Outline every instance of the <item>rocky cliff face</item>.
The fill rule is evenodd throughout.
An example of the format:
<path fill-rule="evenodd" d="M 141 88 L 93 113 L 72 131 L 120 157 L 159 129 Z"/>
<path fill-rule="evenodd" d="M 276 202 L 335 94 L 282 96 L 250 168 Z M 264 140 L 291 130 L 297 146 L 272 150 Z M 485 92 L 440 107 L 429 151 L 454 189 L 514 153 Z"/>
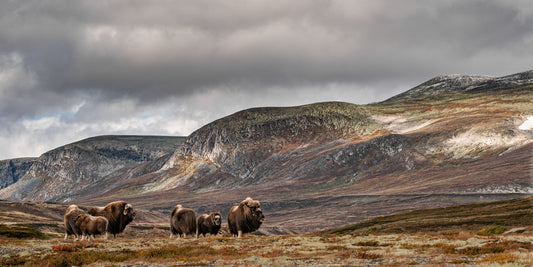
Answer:
<path fill-rule="evenodd" d="M 200 159 L 205 159 L 220 167 L 221 171 L 226 172 L 236 177 L 247 178 L 259 164 L 271 157 L 284 151 L 303 146 L 311 147 L 337 141 L 346 138 L 353 138 L 367 136 L 377 129 L 376 125 L 362 109 L 356 105 L 346 103 L 334 102 L 287 108 L 262 108 L 243 111 L 219 120 L 205 126 L 190 135 L 180 148 L 176 151 L 172 160 L 164 168 L 171 168 L 179 158 L 185 155 Z"/>
<path fill-rule="evenodd" d="M 78 191 L 92 184 L 125 171 L 141 163 L 155 160 L 172 152 L 183 139 L 178 137 L 103 136 L 102 136 L 87 139 L 49 151 L 34 160 L 23 176 L 10 186 L 0 191 L 0 197 L 18 200 L 48 201 L 60 199 L 67 199 Z"/>
<path fill-rule="evenodd" d="M 31 167 L 37 158 L 20 158 L 16 159 L 12 159 L 0 161 L 0 189 L 4 188 L 10 185 L 15 183 L 28 172 Z"/>

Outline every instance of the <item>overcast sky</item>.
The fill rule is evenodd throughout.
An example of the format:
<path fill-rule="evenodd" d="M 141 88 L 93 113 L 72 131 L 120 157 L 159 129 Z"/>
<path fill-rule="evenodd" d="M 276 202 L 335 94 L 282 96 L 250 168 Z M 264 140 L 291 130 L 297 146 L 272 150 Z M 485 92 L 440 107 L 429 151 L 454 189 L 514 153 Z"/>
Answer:
<path fill-rule="evenodd" d="M 91 136 L 113 134 L 156 135 L 187 135 L 207 123 L 240 110 L 260 106 L 292 106 L 324 101 L 342 101 L 360 104 L 381 101 L 438 75 L 458 73 L 500 76 L 533 69 L 533 5 L 530 0 L 472 1 L 375 1 L 312 1 L 236 0 L 226 1 L 93 1 L 0 1 L 0 150 L 0 159 L 37 156 L 53 148 Z"/>

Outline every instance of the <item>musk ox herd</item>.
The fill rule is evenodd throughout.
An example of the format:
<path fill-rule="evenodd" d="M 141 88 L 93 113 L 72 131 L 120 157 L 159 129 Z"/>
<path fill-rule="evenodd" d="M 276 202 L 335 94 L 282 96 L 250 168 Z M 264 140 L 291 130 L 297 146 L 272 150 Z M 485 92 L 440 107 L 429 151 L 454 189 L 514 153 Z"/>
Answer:
<path fill-rule="evenodd" d="M 125 228 L 135 217 L 136 213 L 133 209 L 133 206 L 123 201 L 116 201 L 108 204 L 104 207 L 90 207 L 87 213 L 75 205 L 70 205 L 66 210 L 64 215 L 65 235 L 65 240 L 72 234 L 76 240 L 79 238 L 89 240 L 97 235 L 101 235 L 107 240 L 108 233 L 114 236 L 123 232 Z M 192 209 L 185 208 L 181 205 L 176 205 L 171 214 L 170 221 L 170 239 L 174 236 L 180 237 L 193 236 L 197 238 L 202 235 L 217 235 L 221 228 L 222 220 L 222 216 L 220 212 L 213 212 L 209 214 L 203 214 L 197 217 Z M 252 232 L 258 230 L 265 218 L 262 212 L 259 201 L 256 201 L 248 197 L 237 206 L 233 206 L 230 210 L 227 218 L 228 224 L 228 228 L 231 234 L 240 238 L 243 234 Z"/>
<path fill-rule="evenodd" d="M 103 235 L 106 240 L 108 232 L 115 236 L 123 231 L 128 224 L 134 219 L 136 214 L 131 204 L 121 201 L 108 203 L 105 207 L 90 207 L 87 214 L 76 205 L 70 205 L 67 209 L 64 216 L 65 232 L 65 241 L 69 235 L 74 235 L 76 239 L 81 236 L 81 240 L 86 239 L 94 238 L 95 235 Z"/>

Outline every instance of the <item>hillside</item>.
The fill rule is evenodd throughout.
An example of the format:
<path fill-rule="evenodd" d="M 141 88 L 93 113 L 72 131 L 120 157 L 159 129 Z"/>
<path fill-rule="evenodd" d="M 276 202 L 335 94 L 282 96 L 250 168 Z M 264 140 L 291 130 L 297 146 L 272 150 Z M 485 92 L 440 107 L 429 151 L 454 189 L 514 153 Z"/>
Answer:
<path fill-rule="evenodd" d="M 533 231 L 533 196 L 509 200 L 447 207 L 416 210 L 398 213 L 375 218 L 362 222 L 323 231 L 321 233 L 337 234 L 386 233 L 431 233 L 444 232 L 477 231 L 498 227 L 500 232 L 515 229 L 515 231 Z"/>
<path fill-rule="evenodd" d="M 17 179 L 12 179 L 13 184 L 7 183 L 8 187 L 0 191 L 0 198 L 18 200 L 49 201 L 75 199 L 84 189 L 86 194 L 91 192 L 87 189 L 96 184 L 106 183 L 106 179 L 119 173 L 123 173 L 137 166 L 142 163 L 156 160 L 166 156 L 172 152 L 178 144 L 182 142 L 184 138 L 176 137 L 142 136 L 100 136 L 83 140 L 57 148 L 45 153 L 38 158 L 29 159 L 29 163 L 14 165 L 13 160 L 7 161 L 12 167 L 10 171 L 17 174 Z"/>
<path fill-rule="evenodd" d="M 29 172 L 14 184 L 0 191 L 0 198 L 15 200 L 50 201 L 101 205 L 114 200 L 123 199 L 143 209 L 166 214 L 177 204 L 192 208 L 198 213 L 220 210 L 225 216 L 231 207 L 248 196 L 260 200 L 267 219 L 261 230 L 267 233 L 303 233 L 344 225 L 399 211 L 510 199 L 533 194 L 532 171 L 533 131 L 518 129 L 527 117 L 533 116 L 533 85 L 530 71 L 498 78 L 470 78 L 450 76 L 431 80 L 417 90 L 422 92 L 375 104 L 360 105 L 338 102 L 320 103 L 288 108 L 266 107 L 241 111 L 206 125 L 184 139 L 173 139 L 176 143 L 168 144 L 162 141 L 148 149 L 131 149 L 131 143 L 100 148 L 98 140 L 86 147 L 68 145 L 44 154 L 32 166 Z M 136 140 L 139 147 L 147 140 Z M 143 154 L 139 151 L 158 151 Z"/>
<path fill-rule="evenodd" d="M 385 102 L 395 102 L 409 100 L 448 93 L 463 93 L 496 90 L 503 90 L 515 88 L 521 85 L 533 84 L 533 70 L 528 71 L 501 77 L 496 77 L 473 75 L 453 75 L 439 76 L 429 80 L 405 92 L 387 99 Z"/>

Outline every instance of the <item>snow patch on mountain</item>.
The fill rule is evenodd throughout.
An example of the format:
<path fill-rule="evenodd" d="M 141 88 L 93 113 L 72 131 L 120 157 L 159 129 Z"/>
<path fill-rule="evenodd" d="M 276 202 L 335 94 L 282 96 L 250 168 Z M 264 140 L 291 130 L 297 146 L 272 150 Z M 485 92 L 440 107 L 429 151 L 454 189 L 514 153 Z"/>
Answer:
<path fill-rule="evenodd" d="M 524 135 L 520 134 L 512 136 L 510 135 L 504 135 L 497 133 L 485 132 L 487 133 L 481 133 L 473 131 L 468 131 L 454 136 L 446 141 L 445 144 L 444 152 L 452 154 L 452 158 L 458 159 L 463 158 L 469 158 L 478 156 L 481 153 L 487 150 L 492 150 L 502 148 L 510 148 L 525 145 L 533 142 L 531 139 Z"/>
<path fill-rule="evenodd" d="M 533 128 L 533 116 L 529 117 L 528 117 L 526 121 L 519 126 L 518 129 L 523 130 L 532 130 Z"/>
<path fill-rule="evenodd" d="M 510 184 L 506 185 L 493 185 L 482 188 L 474 192 L 479 193 L 499 193 L 497 194 L 506 193 L 519 193 L 532 194 L 533 192 L 533 188 L 531 185 L 515 184 Z M 470 191 L 468 192 L 472 192 L 474 191 Z"/>
<path fill-rule="evenodd" d="M 393 116 L 372 115 L 371 118 L 376 121 L 380 123 L 385 129 L 390 131 L 394 133 L 402 134 L 418 130 L 427 126 L 437 121 L 438 120 L 428 120 L 422 123 L 410 121 L 408 117 L 397 116 L 391 115 Z"/>

